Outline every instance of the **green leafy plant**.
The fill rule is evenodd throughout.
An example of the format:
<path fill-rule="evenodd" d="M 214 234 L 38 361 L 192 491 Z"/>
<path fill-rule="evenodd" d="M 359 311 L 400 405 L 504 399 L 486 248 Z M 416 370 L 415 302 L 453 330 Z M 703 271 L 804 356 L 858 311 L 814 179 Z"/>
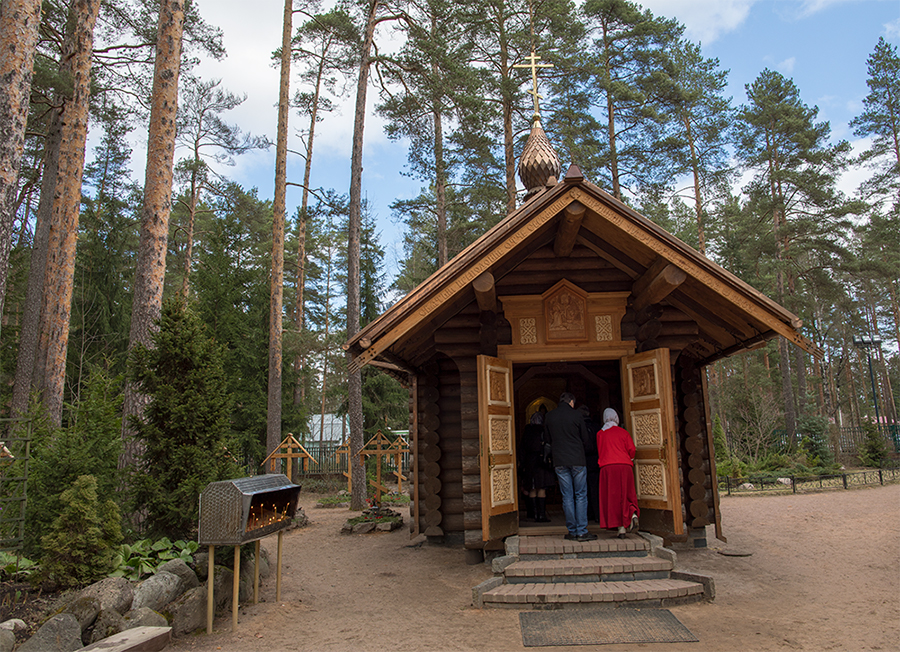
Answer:
<path fill-rule="evenodd" d="M 857 455 L 861 464 L 868 467 L 881 468 L 885 466 L 890 459 L 889 451 L 887 443 L 874 424 L 870 422 L 866 422 L 863 426 L 865 434 L 865 438 L 860 447 Z"/>
<path fill-rule="evenodd" d="M 166 537 L 157 540 L 143 539 L 130 544 L 124 544 L 120 546 L 115 558 L 115 569 L 110 575 L 116 577 L 124 577 L 129 580 L 136 581 L 147 575 L 154 573 L 163 563 L 173 559 L 180 559 L 186 563 L 191 563 L 193 559 L 192 555 L 199 549 L 199 544 L 195 541 L 178 540 L 173 542 Z"/>
<path fill-rule="evenodd" d="M 37 563 L 27 558 L 23 557 L 4 551 L 0 551 L 0 579 L 15 581 L 29 578 L 39 567 Z"/>

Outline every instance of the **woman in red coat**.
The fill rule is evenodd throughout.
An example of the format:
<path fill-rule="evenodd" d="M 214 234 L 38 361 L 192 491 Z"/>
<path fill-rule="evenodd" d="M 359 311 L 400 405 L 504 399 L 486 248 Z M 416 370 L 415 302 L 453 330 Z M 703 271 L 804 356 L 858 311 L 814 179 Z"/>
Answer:
<path fill-rule="evenodd" d="M 626 529 L 631 531 L 637 528 L 639 512 L 634 482 L 633 465 L 636 449 L 630 434 L 619 426 L 619 417 L 614 409 L 608 407 L 603 414 L 603 427 L 597 432 L 598 462 L 600 469 L 600 494 L 599 498 L 600 512 L 600 526 L 608 529 L 617 528 L 619 538 L 625 538 Z"/>

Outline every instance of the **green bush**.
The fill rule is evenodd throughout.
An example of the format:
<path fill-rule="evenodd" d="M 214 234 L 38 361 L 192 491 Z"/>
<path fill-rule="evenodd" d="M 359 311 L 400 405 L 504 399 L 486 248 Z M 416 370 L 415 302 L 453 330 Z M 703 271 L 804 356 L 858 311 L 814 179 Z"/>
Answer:
<path fill-rule="evenodd" d="M 818 415 L 805 415 L 798 420 L 799 429 L 803 434 L 801 441 L 801 449 L 806 453 L 806 466 L 824 469 L 825 474 L 835 469 L 835 461 L 834 454 L 828 439 L 828 422 L 825 417 Z"/>
<path fill-rule="evenodd" d="M 885 467 L 890 460 L 889 449 L 887 443 L 874 424 L 870 422 L 864 422 L 863 427 L 865 434 L 865 438 L 859 449 L 857 456 L 861 465 L 869 467 L 880 468 Z"/>
<path fill-rule="evenodd" d="M 226 389 L 221 347 L 205 335 L 205 327 L 197 315 L 181 302 L 165 302 L 157 330 L 153 335 L 154 348 L 135 347 L 131 360 L 132 377 L 142 392 L 150 398 L 142 419 L 132 421 L 136 436 L 144 446 L 140 466 L 134 469 L 130 479 L 135 510 L 145 515 L 144 524 L 146 534 L 156 537 L 191 538 L 199 520 L 199 495 L 210 482 L 243 476 L 228 451 L 231 398 Z"/>
<path fill-rule="evenodd" d="M 111 499 L 101 503 L 97 499 L 97 480 L 89 474 L 79 477 L 71 487 L 60 495 L 61 511 L 53 523 L 48 534 L 43 537 L 42 542 L 44 552 L 41 564 L 41 573 L 44 578 L 63 588 L 83 586 L 107 576 L 113 569 L 115 551 L 122 539 L 119 509 Z"/>
<path fill-rule="evenodd" d="M 90 368 L 78 402 L 69 406 L 67 426 L 60 428 L 53 427 L 39 403 L 32 404 L 30 411 L 33 421 L 33 439 L 29 464 L 28 500 L 26 506 L 25 553 L 34 558 L 42 556 L 41 539 L 48 532 L 54 518 L 60 511 L 60 493 L 83 475 L 91 475 L 96 479 L 98 495 L 118 499 L 121 475 L 117 467 L 119 455 L 122 449 L 121 430 L 121 411 L 122 401 L 121 378 L 112 377 L 100 366 Z"/>

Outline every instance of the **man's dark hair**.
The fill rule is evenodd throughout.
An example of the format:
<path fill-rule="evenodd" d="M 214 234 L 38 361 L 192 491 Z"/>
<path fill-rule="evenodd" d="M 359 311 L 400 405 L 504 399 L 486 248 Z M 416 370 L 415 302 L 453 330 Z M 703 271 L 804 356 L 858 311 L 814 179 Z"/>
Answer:
<path fill-rule="evenodd" d="M 563 392 L 560 396 L 560 403 L 564 403 L 568 404 L 575 401 L 575 397 L 572 393 L 568 392 Z"/>

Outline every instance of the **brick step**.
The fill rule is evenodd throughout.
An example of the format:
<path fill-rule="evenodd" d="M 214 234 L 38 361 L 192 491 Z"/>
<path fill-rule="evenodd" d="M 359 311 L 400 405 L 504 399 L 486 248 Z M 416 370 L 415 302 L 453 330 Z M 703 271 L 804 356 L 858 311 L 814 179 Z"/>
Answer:
<path fill-rule="evenodd" d="M 646 556 L 642 557 L 616 557 L 534 560 L 520 560 L 505 567 L 504 574 L 507 582 L 511 583 L 544 582 L 548 583 L 561 582 L 593 582 L 668 579 L 669 573 L 673 568 L 672 562 L 661 558 Z"/>
<path fill-rule="evenodd" d="M 703 599 L 704 586 L 697 582 L 669 579 L 657 580 L 593 582 L 529 583 L 504 584 L 483 592 L 482 599 L 484 607 L 512 606 L 520 608 L 524 605 L 534 606 L 556 604 L 590 603 L 595 605 L 605 603 L 629 603 L 650 606 L 662 606 Z"/>
<path fill-rule="evenodd" d="M 650 551 L 650 545 L 647 540 L 636 534 L 627 534 L 625 538 L 620 539 L 613 533 L 599 536 L 597 540 L 586 542 L 573 541 L 565 539 L 563 535 L 533 536 L 519 536 L 517 553 L 520 558 L 543 559 L 570 557 L 574 556 L 594 558 L 607 557 L 638 557 L 648 555 Z"/>

